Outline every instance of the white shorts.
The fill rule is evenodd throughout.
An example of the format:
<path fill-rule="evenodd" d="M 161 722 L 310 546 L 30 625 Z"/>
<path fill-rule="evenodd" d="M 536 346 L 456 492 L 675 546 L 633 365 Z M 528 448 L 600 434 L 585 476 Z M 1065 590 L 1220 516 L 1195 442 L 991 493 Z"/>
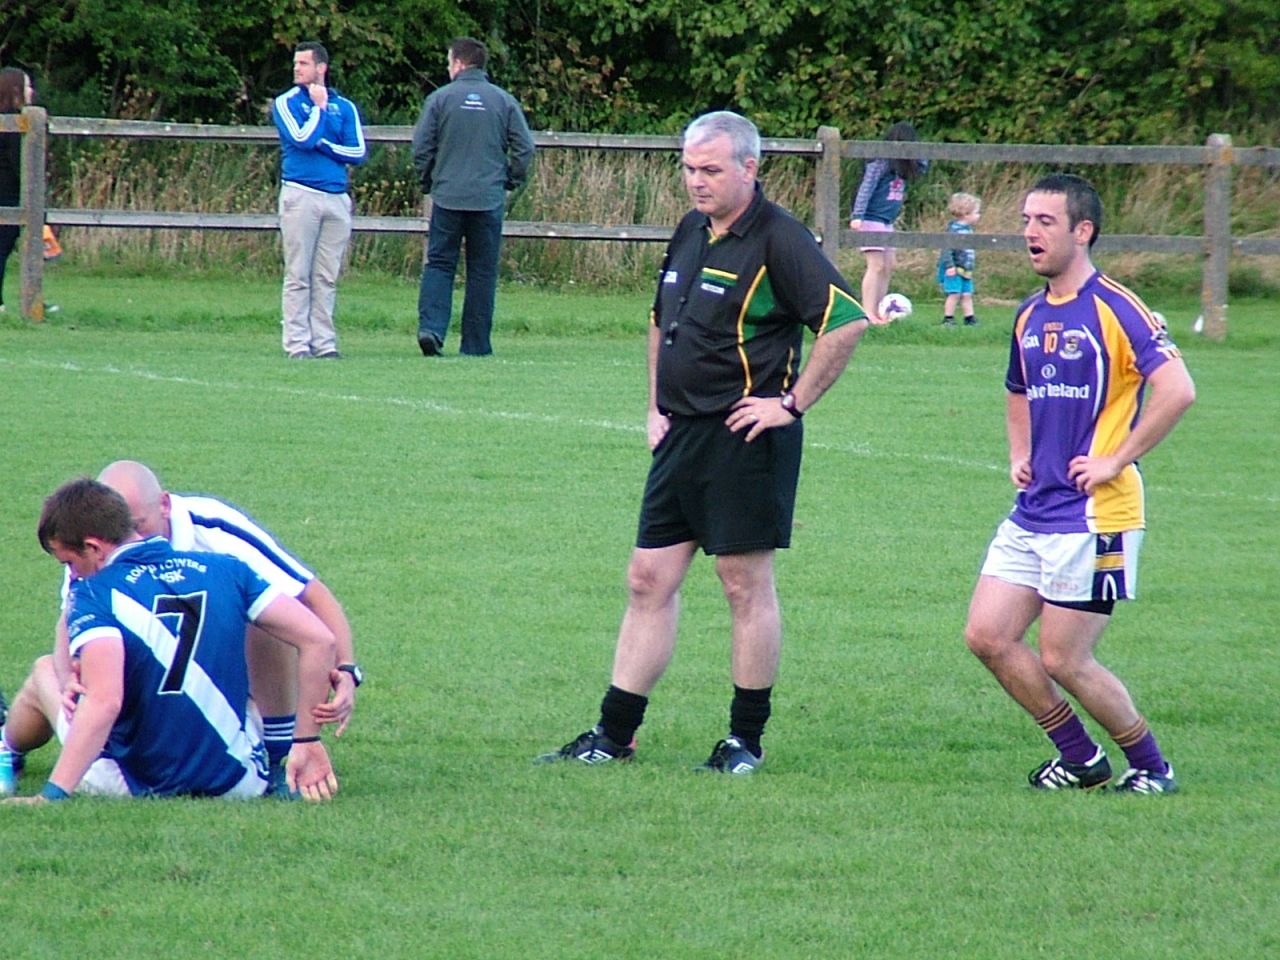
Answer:
<path fill-rule="evenodd" d="M 1007 518 L 999 527 L 989 547 L 981 573 L 1004 581 L 1034 589 L 1047 601 L 1078 602 L 1127 600 L 1136 598 L 1137 566 L 1144 530 L 1134 530 L 1111 534 L 1079 533 L 1048 534 L 1029 532 Z"/>
<path fill-rule="evenodd" d="M 111 758 L 101 757 L 93 762 L 73 792 L 77 794 L 114 797 L 128 797 L 132 795 L 117 762 Z M 70 725 L 63 710 L 59 707 L 54 725 L 55 733 L 60 743 L 65 743 Z"/>
<path fill-rule="evenodd" d="M 132 797 L 132 793 L 117 762 L 107 757 L 99 757 L 91 765 L 75 789 L 75 794 L 109 797 Z M 264 794 L 268 784 L 266 778 L 258 770 L 249 770 L 237 784 L 220 797 L 230 799 L 256 798 Z M 246 731 L 254 743 L 262 744 L 262 721 L 255 704 L 250 699 L 246 720 Z M 65 743 L 70 725 L 63 710 L 59 708 L 54 725 L 55 733 L 60 743 Z"/>

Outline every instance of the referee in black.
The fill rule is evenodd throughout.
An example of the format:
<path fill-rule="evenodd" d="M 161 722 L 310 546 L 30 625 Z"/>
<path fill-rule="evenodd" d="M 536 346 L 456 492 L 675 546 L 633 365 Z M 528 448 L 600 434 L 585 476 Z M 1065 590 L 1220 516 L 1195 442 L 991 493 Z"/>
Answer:
<path fill-rule="evenodd" d="M 694 208 L 680 222 L 667 249 L 660 274 L 649 339 L 648 441 L 653 454 L 628 573 L 629 599 L 617 642 L 611 685 L 604 696 L 599 724 L 541 760 L 575 760 L 591 764 L 632 758 L 650 692 L 671 660 L 676 637 L 680 588 L 698 546 L 713 557 L 731 611 L 733 692 L 728 736 L 718 742 L 701 769 L 734 774 L 751 774 L 764 759 L 761 745 L 781 647 L 781 621 L 774 576 L 774 550 L 789 546 L 803 438 L 801 419 L 841 374 L 868 323 L 845 280 L 823 254 L 806 226 L 766 198 L 757 178 L 761 149 L 756 125 L 740 115 L 722 110 L 696 118 L 684 132 L 682 159 L 685 184 Z M 804 326 L 817 336 L 808 362 L 800 369 Z"/>

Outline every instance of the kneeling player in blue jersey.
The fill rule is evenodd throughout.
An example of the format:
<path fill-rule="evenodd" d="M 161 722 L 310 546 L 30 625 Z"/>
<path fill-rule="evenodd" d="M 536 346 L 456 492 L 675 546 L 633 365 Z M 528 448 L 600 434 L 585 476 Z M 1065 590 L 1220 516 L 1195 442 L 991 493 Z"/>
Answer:
<path fill-rule="evenodd" d="M 78 662 L 82 695 L 68 718 L 51 657 L 41 657 L 12 705 L 2 733 L 6 743 L 20 750 L 35 749 L 57 734 L 63 749 L 42 791 L 24 802 L 61 801 L 76 791 L 118 796 L 261 796 L 267 789 L 268 773 L 260 721 L 251 705 L 244 639 L 246 622 L 253 622 L 298 650 L 298 689 L 305 702 L 322 703 L 328 692 L 334 649 L 334 634 L 299 602 L 275 589 L 235 557 L 175 551 L 163 538 L 142 539 L 136 532 L 128 504 L 113 489 L 88 478 L 64 484 L 45 501 L 38 530 L 41 545 L 76 574 L 67 615 L 71 654 Z M 300 713 L 287 769 L 287 787 L 310 801 L 331 798 L 339 786 L 313 716 Z"/>

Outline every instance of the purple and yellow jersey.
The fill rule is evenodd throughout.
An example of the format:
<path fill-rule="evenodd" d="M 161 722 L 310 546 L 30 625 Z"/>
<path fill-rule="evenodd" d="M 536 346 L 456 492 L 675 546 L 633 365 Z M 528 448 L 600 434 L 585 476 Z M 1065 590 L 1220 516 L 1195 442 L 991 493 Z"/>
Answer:
<path fill-rule="evenodd" d="M 1097 532 L 1110 533 L 1144 528 L 1144 489 L 1138 465 L 1130 464 L 1113 480 L 1086 497 L 1067 476 L 1069 462 L 1078 455 L 1105 456 L 1118 448 L 1138 418 L 1145 381 L 1156 368 L 1180 355 L 1165 329 L 1135 294 L 1097 271 L 1074 296 L 1057 300 L 1045 289 L 1025 301 L 1017 312 L 1006 379 L 1007 390 L 1028 396 L 1031 422 L 1031 485 L 1018 496 L 1010 519 L 1027 530 L 1043 533 Z"/>

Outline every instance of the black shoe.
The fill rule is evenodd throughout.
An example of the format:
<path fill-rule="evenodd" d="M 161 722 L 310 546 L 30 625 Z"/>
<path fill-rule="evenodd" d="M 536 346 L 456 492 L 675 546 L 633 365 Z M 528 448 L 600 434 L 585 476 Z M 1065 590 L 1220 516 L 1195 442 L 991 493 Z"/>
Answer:
<path fill-rule="evenodd" d="M 1069 789 L 1091 790 L 1105 785 L 1112 777 L 1111 766 L 1100 746 L 1091 760 L 1083 764 L 1072 763 L 1056 757 L 1046 762 L 1028 775 L 1028 782 L 1033 788 L 1050 790 Z"/>
<path fill-rule="evenodd" d="M 336 350 L 333 350 L 313 355 L 315 359 L 342 359 L 342 355 Z"/>
<path fill-rule="evenodd" d="M 621 746 L 605 735 L 599 725 L 579 735 L 572 741 L 556 751 L 539 755 L 535 759 L 534 763 L 548 763 L 566 760 L 576 760 L 589 765 L 594 765 L 612 761 L 624 762 L 631 759 L 636 751 L 634 738 L 629 746 Z"/>
<path fill-rule="evenodd" d="M 288 801 L 300 799 L 300 794 L 288 790 L 286 771 L 286 760 L 282 758 L 278 761 L 272 762 L 269 767 L 268 778 L 268 785 L 263 795 L 270 798 Z"/>
<path fill-rule="evenodd" d="M 428 332 L 418 334 L 418 344 L 423 355 L 428 357 L 437 356 L 441 356 L 443 352 L 443 347 L 442 343 L 435 335 Z"/>
<path fill-rule="evenodd" d="M 975 316 L 974 318 L 966 318 L 963 322 L 965 326 L 973 327 L 979 325 L 978 321 Z"/>
<path fill-rule="evenodd" d="M 1112 789 L 1112 791 L 1153 795 L 1177 793 L 1178 787 L 1171 764 L 1166 763 L 1166 772 L 1158 775 L 1146 770 L 1129 768 Z"/>
<path fill-rule="evenodd" d="M 695 768 L 695 770 L 705 772 L 717 772 L 738 775 L 752 774 L 763 762 L 763 755 L 758 757 L 750 751 L 740 739 L 734 736 L 730 736 L 717 743 L 707 761 Z"/>

